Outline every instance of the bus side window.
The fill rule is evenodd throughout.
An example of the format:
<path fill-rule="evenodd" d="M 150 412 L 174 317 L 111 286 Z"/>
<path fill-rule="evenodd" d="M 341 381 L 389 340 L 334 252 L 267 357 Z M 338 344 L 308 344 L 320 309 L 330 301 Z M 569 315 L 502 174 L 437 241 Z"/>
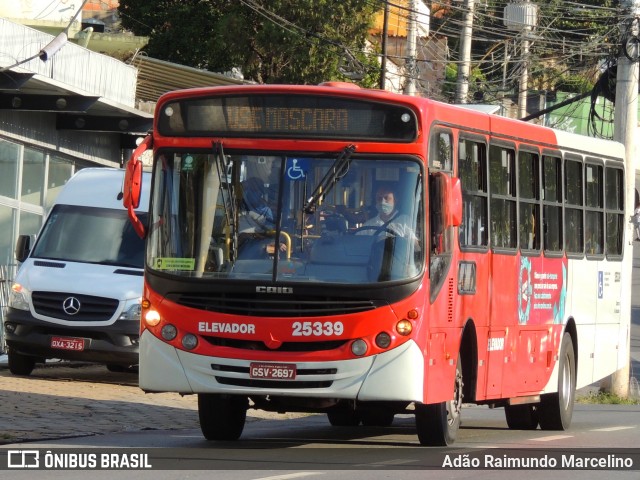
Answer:
<path fill-rule="evenodd" d="M 513 147 L 490 145 L 489 151 L 490 207 L 490 235 L 492 247 L 502 249 L 515 249 L 517 245 L 517 205 L 515 181 L 515 151 Z"/>
<path fill-rule="evenodd" d="M 585 164 L 585 247 L 587 255 L 600 255 L 604 253 L 604 209 L 603 186 L 603 168 L 601 165 Z"/>
<path fill-rule="evenodd" d="M 458 169 L 463 191 L 463 220 L 459 230 L 460 245 L 464 247 L 482 247 L 488 245 L 488 209 L 487 204 L 488 200 L 487 179 L 486 171 L 487 165 L 487 151 L 485 143 L 464 139 L 460 139 L 458 149 Z"/>
<path fill-rule="evenodd" d="M 566 247 L 567 254 L 582 255 L 584 251 L 584 237 L 583 204 L 583 166 L 580 160 L 567 159 L 565 162 L 565 186 L 564 190 L 565 204 L 565 215 L 564 222 Z"/>
<path fill-rule="evenodd" d="M 606 167 L 605 171 L 606 193 L 605 201 L 606 215 L 606 236 L 605 249 L 607 256 L 612 256 L 622 255 L 623 251 L 624 227 L 624 171 L 620 168 Z M 637 200 L 634 205 L 638 204 Z"/>
<path fill-rule="evenodd" d="M 560 253 L 563 248 L 563 231 L 562 227 L 563 223 L 562 194 L 562 175 L 561 160 L 560 156 L 545 155 L 543 158 L 543 171 L 542 176 L 543 186 L 542 190 L 543 196 L 543 229 L 544 251 Z"/>
<path fill-rule="evenodd" d="M 539 154 L 521 150 L 518 154 L 518 194 L 520 202 L 520 216 L 519 221 L 520 247 L 524 250 L 540 250 L 540 213 L 539 196 L 540 192 L 539 183 Z"/>
<path fill-rule="evenodd" d="M 453 140 L 451 132 L 440 131 L 432 134 L 430 141 L 429 162 L 429 168 L 444 171 L 452 171 L 453 167 Z"/>
<path fill-rule="evenodd" d="M 445 204 L 447 192 L 446 183 L 446 176 L 442 173 L 437 173 L 429 175 L 429 213 L 430 223 L 429 274 L 431 286 L 431 300 L 434 300 L 443 283 L 447 273 L 451 259 L 452 239 L 452 227 L 447 225 L 445 216 L 446 214 L 446 204 Z"/>

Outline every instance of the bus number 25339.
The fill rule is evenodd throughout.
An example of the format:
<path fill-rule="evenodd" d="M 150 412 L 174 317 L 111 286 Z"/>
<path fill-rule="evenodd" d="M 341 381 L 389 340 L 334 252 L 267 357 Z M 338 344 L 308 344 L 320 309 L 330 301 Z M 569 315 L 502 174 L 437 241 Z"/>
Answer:
<path fill-rule="evenodd" d="M 344 332 L 344 326 L 342 322 L 338 321 L 336 322 L 294 322 L 292 325 L 293 332 L 292 333 L 293 336 L 301 336 L 305 337 L 314 336 L 341 336 Z"/>

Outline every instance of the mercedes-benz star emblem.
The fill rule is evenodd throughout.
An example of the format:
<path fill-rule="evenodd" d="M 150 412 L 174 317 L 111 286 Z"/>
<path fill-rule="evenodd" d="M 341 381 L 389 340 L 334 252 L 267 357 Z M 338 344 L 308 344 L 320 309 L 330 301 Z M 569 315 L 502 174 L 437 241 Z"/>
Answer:
<path fill-rule="evenodd" d="M 68 315 L 72 316 L 77 314 L 80 310 L 81 304 L 77 298 L 72 296 L 65 299 L 62 304 L 64 312 Z"/>

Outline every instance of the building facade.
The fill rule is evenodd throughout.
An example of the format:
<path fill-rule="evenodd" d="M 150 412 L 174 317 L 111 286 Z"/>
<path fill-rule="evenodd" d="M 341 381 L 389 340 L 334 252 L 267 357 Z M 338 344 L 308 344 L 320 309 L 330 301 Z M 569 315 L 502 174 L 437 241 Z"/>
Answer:
<path fill-rule="evenodd" d="M 59 190 L 76 171 L 87 166 L 121 166 L 135 144 L 136 138 L 144 135 L 152 126 L 152 115 L 135 109 L 135 98 L 137 74 L 136 68 L 111 57 L 94 52 L 69 42 L 65 43 L 50 55 L 45 53 L 56 37 L 0 17 L 0 264 L 10 276 L 15 269 L 14 248 L 17 236 L 23 234 L 36 235 Z"/>

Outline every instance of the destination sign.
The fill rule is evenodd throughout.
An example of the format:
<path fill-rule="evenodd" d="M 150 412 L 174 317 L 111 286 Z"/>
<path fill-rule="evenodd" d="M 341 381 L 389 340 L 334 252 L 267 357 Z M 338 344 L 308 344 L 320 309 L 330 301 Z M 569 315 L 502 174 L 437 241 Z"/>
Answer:
<path fill-rule="evenodd" d="M 166 136 L 239 136 L 269 138 L 309 138 L 363 140 L 406 142 L 413 141 L 417 135 L 417 120 L 412 110 L 405 106 L 351 99 L 324 96 L 268 94 L 221 97 L 191 97 L 161 105 L 157 127 L 159 133 Z"/>

